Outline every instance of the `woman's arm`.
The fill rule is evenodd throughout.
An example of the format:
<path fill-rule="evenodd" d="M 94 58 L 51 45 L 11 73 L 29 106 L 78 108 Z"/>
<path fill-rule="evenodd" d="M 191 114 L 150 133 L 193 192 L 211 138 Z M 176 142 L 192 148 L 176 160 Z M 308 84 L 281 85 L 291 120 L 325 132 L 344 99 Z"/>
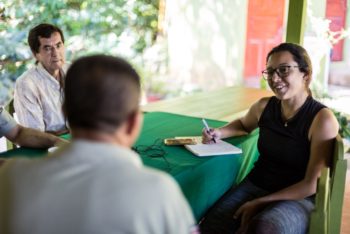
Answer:
<path fill-rule="evenodd" d="M 222 127 L 218 128 L 210 129 L 209 133 L 203 128 L 203 143 L 210 143 L 214 137 L 215 140 L 236 136 L 247 135 L 252 131 L 257 128 L 260 117 L 264 109 L 265 108 L 270 97 L 266 97 L 261 99 L 252 105 L 249 110 L 247 114 L 241 118 L 235 120 Z"/>

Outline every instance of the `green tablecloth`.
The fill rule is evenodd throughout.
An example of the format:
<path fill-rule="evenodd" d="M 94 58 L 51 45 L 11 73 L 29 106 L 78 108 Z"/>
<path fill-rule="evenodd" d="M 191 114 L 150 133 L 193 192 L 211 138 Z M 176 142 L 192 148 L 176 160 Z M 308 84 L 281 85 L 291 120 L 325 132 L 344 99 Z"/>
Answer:
<path fill-rule="evenodd" d="M 191 206 L 195 216 L 199 220 L 207 210 L 211 206 L 234 184 L 242 180 L 250 170 L 254 162 L 258 156 L 258 152 L 256 146 L 258 135 L 257 131 L 247 136 L 227 139 L 226 141 L 242 148 L 244 154 L 206 157 L 196 157 L 182 146 L 163 146 L 167 153 L 165 156 L 170 165 L 170 170 L 163 158 L 151 158 L 143 155 L 141 156 L 145 164 L 168 172 L 177 180 Z M 141 135 L 135 145 L 152 145 L 157 138 L 161 139 L 179 136 L 200 136 L 203 128 L 201 119 L 187 116 L 158 112 L 152 112 L 145 115 L 145 121 Z M 222 126 L 226 122 L 207 120 L 209 126 L 214 127 Z"/>
<path fill-rule="evenodd" d="M 0 158 L 10 158 L 20 156 L 31 157 L 29 158 L 43 157 L 47 155 L 48 154 L 48 150 L 46 149 L 38 149 L 22 147 L 21 148 L 17 148 L 7 151 L 0 153 Z M 71 138 L 70 134 L 64 134 L 59 137 L 69 140 Z"/>
<path fill-rule="evenodd" d="M 145 154 L 141 154 L 141 158 L 145 165 L 162 170 L 172 175 L 179 184 L 192 209 L 197 221 L 203 216 L 209 207 L 213 205 L 232 185 L 241 181 L 250 170 L 254 162 L 258 156 L 258 152 L 256 147 L 256 143 L 258 136 L 258 132 L 256 131 L 247 136 L 227 139 L 226 141 L 242 148 L 244 154 L 206 157 L 196 157 L 182 146 L 162 146 L 166 153 L 164 157 L 151 157 Z M 196 136 L 201 135 L 201 131 L 203 127 L 201 120 L 197 118 L 161 112 L 153 112 L 145 114 L 144 124 L 139 138 L 135 144 L 136 148 L 142 145 L 151 146 L 157 139 L 164 140 L 162 139 L 178 136 Z M 13 150 L 0 154 L 0 157 L 12 157 L 19 154 L 31 157 L 37 157 L 46 155 L 47 151 L 43 150 L 27 149 L 22 148 Z M 217 127 L 222 126 L 225 122 L 210 120 L 206 120 L 211 127 Z"/>

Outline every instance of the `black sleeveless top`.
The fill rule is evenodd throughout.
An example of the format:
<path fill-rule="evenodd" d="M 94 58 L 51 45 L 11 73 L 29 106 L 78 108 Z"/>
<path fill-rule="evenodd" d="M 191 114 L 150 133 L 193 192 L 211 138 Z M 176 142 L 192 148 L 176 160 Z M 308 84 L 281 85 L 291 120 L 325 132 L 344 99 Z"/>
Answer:
<path fill-rule="evenodd" d="M 260 118 L 258 124 L 260 130 L 258 142 L 258 148 L 260 155 L 248 177 L 252 183 L 261 188 L 271 192 L 275 192 L 298 182 L 304 178 L 306 171 L 310 155 L 310 142 L 308 138 L 309 129 L 316 114 L 325 106 L 309 96 L 296 114 L 289 121 L 283 121 L 281 113 L 281 101 L 275 97 L 271 97 Z"/>

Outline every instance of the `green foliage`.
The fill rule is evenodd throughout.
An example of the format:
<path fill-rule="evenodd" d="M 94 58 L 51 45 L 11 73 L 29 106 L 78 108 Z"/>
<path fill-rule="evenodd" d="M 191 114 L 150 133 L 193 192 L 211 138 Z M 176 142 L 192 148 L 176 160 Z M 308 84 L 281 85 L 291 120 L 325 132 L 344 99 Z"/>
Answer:
<path fill-rule="evenodd" d="M 337 120 L 339 125 L 339 133 L 343 139 L 344 138 L 350 139 L 350 124 L 348 120 L 348 117 L 341 112 L 338 111 L 334 109 L 331 109 Z M 313 96 L 315 96 L 317 100 L 322 99 L 332 99 L 332 97 L 328 94 L 330 93 L 324 92 L 325 91 L 314 89 L 316 90 L 312 90 Z"/>
<path fill-rule="evenodd" d="M 0 3 L 0 60 L 1 80 L 5 77 L 14 80 L 27 68 L 29 64 L 34 62 L 27 41 L 27 36 L 30 29 L 36 25 L 43 22 L 51 23 L 60 27 L 63 31 L 66 39 L 65 43 L 67 55 L 67 59 L 71 61 L 80 56 L 93 53 L 106 53 L 124 57 L 136 63 L 142 61 L 140 58 L 145 49 L 151 47 L 155 41 L 157 33 L 158 8 L 159 0 L 87 0 L 83 1 L 77 0 L 2 0 Z M 139 67 L 144 67 L 140 63 Z"/>
<path fill-rule="evenodd" d="M 350 139 L 350 124 L 347 119 L 347 117 L 340 112 L 333 110 L 333 112 L 338 121 L 339 125 L 339 133 L 343 139 L 344 138 Z"/>

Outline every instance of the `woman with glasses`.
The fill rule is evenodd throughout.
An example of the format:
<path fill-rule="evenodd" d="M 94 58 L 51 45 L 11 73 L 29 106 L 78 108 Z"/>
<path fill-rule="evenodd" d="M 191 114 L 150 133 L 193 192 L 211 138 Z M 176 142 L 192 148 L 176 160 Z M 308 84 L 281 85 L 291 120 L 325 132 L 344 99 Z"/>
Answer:
<path fill-rule="evenodd" d="M 203 131 L 203 139 L 204 143 L 214 144 L 214 140 L 248 134 L 255 129 L 259 128 L 258 148 L 260 155 L 251 172 L 239 185 L 233 187 L 218 201 L 201 222 L 201 233 L 306 233 L 308 229 L 309 214 L 314 207 L 314 197 L 317 185 L 317 178 L 321 175 L 321 170 L 329 164 L 333 148 L 333 142 L 338 132 L 338 123 L 331 110 L 313 98 L 309 87 L 312 75 L 312 67 L 310 59 L 305 49 L 298 45 L 290 43 L 282 43 L 269 52 L 266 59 L 266 69 L 261 73 L 275 95 L 271 97 L 266 97 L 253 104 L 245 116 L 235 120 L 220 128 Z"/>

